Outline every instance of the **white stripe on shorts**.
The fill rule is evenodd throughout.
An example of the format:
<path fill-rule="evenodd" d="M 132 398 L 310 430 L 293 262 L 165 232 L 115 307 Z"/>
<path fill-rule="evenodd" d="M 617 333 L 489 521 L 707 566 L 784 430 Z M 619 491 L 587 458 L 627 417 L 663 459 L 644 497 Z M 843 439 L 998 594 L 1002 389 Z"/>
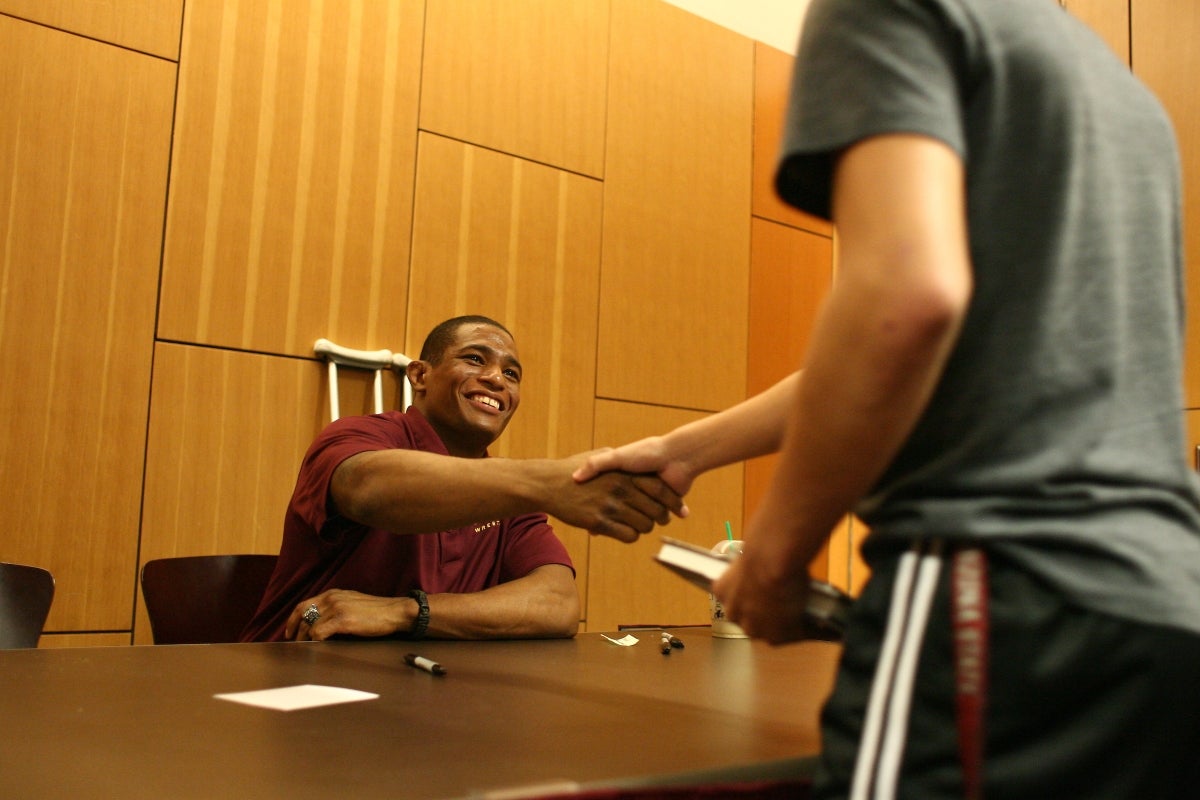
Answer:
<path fill-rule="evenodd" d="M 942 542 L 936 540 L 931 542 L 917 542 L 901 557 L 896 576 L 882 650 L 873 681 L 853 778 L 850 789 L 850 800 L 892 800 L 895 796 L 906 735 L 917 662 L 941 566 Z"/>

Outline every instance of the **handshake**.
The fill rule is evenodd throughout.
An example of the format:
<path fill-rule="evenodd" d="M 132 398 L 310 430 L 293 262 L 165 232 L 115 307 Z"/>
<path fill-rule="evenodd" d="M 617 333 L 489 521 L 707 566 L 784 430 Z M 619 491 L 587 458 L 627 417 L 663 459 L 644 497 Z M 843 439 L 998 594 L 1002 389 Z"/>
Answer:
<path fill-rule="evenodd" d="M 654 459 L 642 457 L 630 459 L 623 448 L 591 451 L 560 460 L 526 462 L 530 469 L 537 470 L 544 465 L 548 472 L 536 480 L 543 493 L 540 504 L 547 513 L 571 525 L 625 542 L 632 542 L 658 525 L 667 525 L 672 515 L 683 518 L 689 513 L 682 496 L 690 486 L 692 480 L 673 480 L 658 470 Z"/>

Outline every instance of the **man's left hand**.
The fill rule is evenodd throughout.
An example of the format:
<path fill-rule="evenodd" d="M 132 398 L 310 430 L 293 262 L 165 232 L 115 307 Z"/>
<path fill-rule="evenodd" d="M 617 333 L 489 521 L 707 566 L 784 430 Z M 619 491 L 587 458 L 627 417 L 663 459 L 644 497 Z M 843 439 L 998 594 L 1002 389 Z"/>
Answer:
<path fill-rule="evenodd" d="M 408 606 L 415 606 L 415 602 L 407 598 L 378 597 L 348 590 L 332 589 L 298 603 L 286 623 L 285 639 L 298 641 L 323 640 L 335 635 L 349 635 L 367 637 L 386 636 L 409 628 L 412 624 L 412 616 L 408 611 Z M 305 612 L 315 604 L 319 615 L 311 625 L 305 620 Z"/>

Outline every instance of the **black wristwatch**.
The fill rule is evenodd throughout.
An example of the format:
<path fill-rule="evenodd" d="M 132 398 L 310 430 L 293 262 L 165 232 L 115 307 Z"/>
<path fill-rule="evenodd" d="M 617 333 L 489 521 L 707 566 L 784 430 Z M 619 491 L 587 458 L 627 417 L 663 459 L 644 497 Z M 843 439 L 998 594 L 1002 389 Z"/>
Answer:
<path fill-rule="evenodd" d="M 409 634 L 409 638 L 413 640 L 418 640 L 423 638 L 426 633 L 430 619 L 430 614 L 426 592 L 420 589 L 415 589 L 410 591 L 408 596 L 416 600 L 419 608 L 416 620 Z"/>

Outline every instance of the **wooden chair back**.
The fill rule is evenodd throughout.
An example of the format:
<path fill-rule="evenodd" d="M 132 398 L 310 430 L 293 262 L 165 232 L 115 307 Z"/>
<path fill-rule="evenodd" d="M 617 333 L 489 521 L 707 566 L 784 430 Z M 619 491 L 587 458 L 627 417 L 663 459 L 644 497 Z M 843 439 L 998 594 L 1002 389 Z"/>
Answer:
<path fill-rule="evenodd" d="M 0 649 L 36 648 L 53 600 L 55 585 L 50 571 L 39 567 L 0 562 Z"/>

